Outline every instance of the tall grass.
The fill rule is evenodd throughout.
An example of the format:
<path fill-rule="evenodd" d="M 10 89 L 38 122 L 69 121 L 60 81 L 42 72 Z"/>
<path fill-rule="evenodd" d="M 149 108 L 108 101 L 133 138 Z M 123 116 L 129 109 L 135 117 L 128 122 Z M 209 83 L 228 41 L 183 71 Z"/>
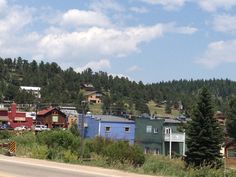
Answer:
<path fill-rule="evenodd" d="M 205 166 L 199 169 L 190 168 L 186 168 L 184 163 L 180 158 L 170 159 L 166 156 L 150 155 L 145 155 L 145 158 L 138 148 L 129 145 L 123 142 L 116 142 L 99 138 L 92 140 L 86 140 L 84 152 L 85 152 L 85 162 L 79 159 L 80 155 L 78 149 L 80 144 L 80 140 L 77 136 L 73 137 L 74 135 L 67 131 L 51 131 L 35 135 L 31 132 L 26 132 L 21 135 L 15 136 L 11 139 L 17 141 L 17 150 L 16 155 L 30 157 L 32 158 L 45 159 L 62 162 L 79 164 L 109 168 L 113 168 L 131 172 L 155 175 L 179 177 L 220 177 L 224 176 L 224 168 L 216 169 Z M 230 170 L 228 168 L 226 176 L 229 177 L 236 177 L 236 171 Z"/>

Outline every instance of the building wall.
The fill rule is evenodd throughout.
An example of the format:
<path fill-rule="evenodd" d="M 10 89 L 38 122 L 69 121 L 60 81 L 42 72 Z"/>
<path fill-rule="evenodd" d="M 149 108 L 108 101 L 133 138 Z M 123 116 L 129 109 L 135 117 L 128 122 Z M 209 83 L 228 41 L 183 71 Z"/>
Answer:
<path fill-rule="evenodd" d="M 73 115 L 69 115 L 71 116 L 68 116 L 68 128 L 69 128 L 74 124 L 78 124 L 78 117 Z"/>
<path fill-rule="evenodd" d="M 85 138 L 93 138 L 99 135 L 99 121 L 94 118 L 91 116 L 86 116 L 85 119 L 84 123 L 85 125 L 85 130 L 84 128 L 85 132 Z"/>
<path fill-rule="evenodd" d="M 100 136 L 107 138 L 113 139 L 116 140 L 122 140 L 129 141 L 130 144 L 134 144 L 135 130 L 135 123 L 116 122 L 100 122 Z M 106 127 L 110 127 L 110 132 L 106 132 Z M 126 126 L 127 127 L 129 127 L 129 131 L 125 131 Z"/>
<path fill-rule="evenodd" d="M 95 93 L 87 96 L 87 101 L 93 103 L 97 103 L 95 104 L 100 103 L 101 103 L 101 98 L 97 98 L 97 94 Z"/>
<path fill-rule="evenodd" d="M 11 106 L 11 111 L 8 112 L 9 122 L 11 127 L 13 128 L 21 126 L 25 126 L 29 128 L 32 128 L 33 123 L 33 119 L 30 117 L 26 117 L 26 112 L 19 112 L 17 111 L 17 107 L 16 103 L 13 103 Z"/>
<path fill-rule="evenodd" d="M 139 145 L 145 152 L 150 151 L 148 152 L 154 153 L 158 150 L 161 155 L 163 152 L 163 140 L 164 142 L 163 133 L 163 126 L 164 120 L 160 119 L 139 118 L 138 119 L 137 117 L 136 122 L 135 139 L 135 143 Z M 148 125 L 150 129 L 150 125 L 151 127 L 151 131 L 149 132 L 147 132 Z M 154 133 L 154 129 L 156 129 L 159 131 L 155 133 Z"/>
<path fill-rule="evenodd" d="M 84 130 L 84 134 L 85 138 L 93 138 L 97 136 L 101 136 L 102 137 L 111 139 L 116 140 L 120 140 L 129 141 L 129 143 L 134 144 L 135 127 L 135 123 L 133 122 L 104 122 L 95 118 L 91 116 L 85 116 L 84 119 L 84 126 L 85 126 Z M 79 128 L 81 129 L 82 126 L 81 123 L 82 116 L 80 116 L 79 123 L 80 121 Z M 110 131 L 108 132 L 106 132 L 106 127 L 110 127 Z M 125 127 L 127 127 L 129 128 L 129 132 L 125 131 Z"/>
<path fill-rule="evenodd" d="M 49 126 L 47 127 L 50 128 L 57 128 L 55 127 L 67 128 L 67 123 L 66 116 L 65 116 L 59 112 L 58 117 L 58 119 L 55 123 L 53 120 L 53 116 L 56 116 L 54 115 L 50 112 L 51 113 L 49 113 L 45 115 L 38 115 L 37 118 L 37 124 L 41 124 Z"/>

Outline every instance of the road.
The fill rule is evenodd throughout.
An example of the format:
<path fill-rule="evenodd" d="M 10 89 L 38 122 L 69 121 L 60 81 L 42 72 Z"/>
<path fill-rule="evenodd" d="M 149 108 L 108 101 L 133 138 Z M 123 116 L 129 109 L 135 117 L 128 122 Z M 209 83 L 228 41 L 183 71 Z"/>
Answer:
<path fill-rule="evenodd" d="M 95 167 L 67 164 L 54 162 L 42 160 L 26 158 L 16 157 L 11 157 L 0 155 L 0 177 L 152 177 L 148 175 L 142 175 L 131 173 L 121 171 L 117 170 L 107 169 Z"/>

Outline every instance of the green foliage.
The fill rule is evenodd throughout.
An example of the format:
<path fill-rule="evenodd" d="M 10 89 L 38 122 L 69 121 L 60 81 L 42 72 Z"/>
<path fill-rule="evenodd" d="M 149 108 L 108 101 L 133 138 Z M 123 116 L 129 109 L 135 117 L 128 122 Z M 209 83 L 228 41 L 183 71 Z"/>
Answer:
<path fill-rule="evenodd" d="M 72 125 L 69 130 L 70 130 L 70 131 L 74 136 L 79 137 L 80 135 L 80 131 L 78 127 L 78 124 L 75 123 L 73 124 Z"/>
<path fill-rule="evenodd" d="M 233 97 L 230 101 L 229 106 L 229 110 L 227 116 L 227 120 L 226 124 L 227 126 L 227 131 L 230 137 L 234 138 L 235 141 L 236 139 L 236 97 Z"/>
<path fill-rule="evenodd" d="M 78 156 L 75 152 L 74 154 L 71 150 L 66 150 L 65 152 L 64 150 L 63 156 L 64 162 L 69 163 L 76 163 L 78 160 Z"/>
<path fill-rule="evenodd" d="M 51 63 L 46 63 L 42 62 L 38 63 L 34 60 L 30 62 L 20 57 L 16 59 L 7 58 L 5 59 L 0 58 L 0 73 L 3 77 L 0 78 L 0 97 L 6 100 L 16 101 L 19 103 L 34 103 L 37 101 L 44 103 L 72 103 L 77 106 L 78 110 L 82 110 L 80 104 L 84 97 L 81 93 L 79 88 L 81 83 L 86 83 L 93 84 L 98 91 L 102 91 L 108 98 L 105 95 L 103 110 L 104 113 L 114 113 L 118 114 L 122 112 L 126 112 L 129 110 L 123 105 L 127 104 L 130 109 L 134 104 L 139 113 L 149 113 L 146 104 L 148 101 L 153 100 L 160 102 L 166 100 L 173 103 L 180 101 L 183 103 L 186 113 L 188 113 L 199 88 L 205 86 L 210 89 L 214 96 L 214 101 L 216 104 L 216 109 L 223 111 L 227 110 L 227 106 L 226 102 L 229 97 L 236 94 L 236 82 L 228 80 L 218 80 L 214 79 L 210 80 L 184 80 L 164 82 L 149 84 L 143 84 L 142 82 L 138 82 L 131 81 L 127 78 L 123 77 L 114 77 L 102 71 L 94 72 L 90 69 L 88 69 L 81 73 L 77 73 L 71 68 L 63 70 L 55 62 Z M 20 92 L 18 87 L 22 85 L 37 86 L 42 87 L 41 92 L 42 98 L 38 100 L 28 93 Z"/>
<path fill-rule="evenodd" d="M 45 143 L 49 149 L 51 149 L 55 150 L 56 148 L 69 149 L 74 152 L 78 152 L 78 148 L 80 147 L 80 138 L 76 136 L 75 136 L 69 131 L 57 130 L 53 130 L 51 131 L 47 131 L 41 132 L 37 134 L 37 140 L 40 144 L 44 145 Z"/>
<path fill-rule="evenodd" d="M 102 156 L 106 157 L 108 165 L 109 164 L 113 164 L 118 162 L 122 164 L 126 164 L 127 163 L 135 166 L 139 166 L 143 164 L 145 161 L 144 155 L 142 150 L 138 147 L 133 145 L 129 145 L 128 142 L 120 141 L 114 141 L 106 139 L 99 137 L 98 137 L 94 139 L 86 142 L 86 148 L 89 149 L 90 153 L 95 153 Z"/>
<path fill-rule="evenodd" d="M 192 121 L 190 121 L 186 131 L 187 135 L 187 141 L 186 141 L 188 149 L 187 149 L 185 161 L 188 166 L 194 166 L 199 167 L 203 165 L 208 165 L 214 167 L 219 167 L 221 164 L 221 157 L 220 152 L 221 146 L 223 142 L 223 131 L 217 121 L 213 116 L 214 116 L 211 96 L 209 92 L 205 87 L 200 92 L 198 101 L 196 106 L 192 114 Z"/>
<path fill-rule="evenodd" d="M 217 169 L 210 166 L 202 166 L 196 169 L 190 167 L 186 168 L 184 162 L 180 159 L 170 159 L 164 156 L 153 155 L 149 155 L 145 156 L 145 162 L 144 160 L 144 156 L 142 151 L 137 147 L 128 145 L 128 143 L 124 142 L 116 142 L 98 137 L 94 139 L 86 140 L 85 147 L 85 153 L 90 155 L 92 160 L 81 161 L 77 158 L 79 157 L 78 153 L 72 150 L 70 144 L 67 148 L 63 146 L 54 145 L 49 147 L 42 143 L 47 140 L 44 136 L 48 135 L 63 139 L 63 138 L 68 137 L 62 134 L 69 134 L 73 135 L 68 131 L 57 130 L 59 131 L 52 131 L 51 135 L 48 131 L 45 135 L 43 132 L 36 135 L 30 132 L 13 137 L 12 139 L 17 140 L 17 156 L 29 157 L 43 159 L 50 159 L 56 161 L 70 163 L 81 163 L 86 165 L 103 167 L 119 169 L 132 172 L 149 174 L 153 175 L 164 176 L 187 177 L 222 177 L 224 173 L 224 169 L 222 168 Z M 232 177 L 236 176 L 236 171 L 231 170 L 227 168 L 226 175 L 228 177 Z M 52 142 L 53 138 L 49 138 Z M 78 137 L 74 137 L 75 139 Z M 29 143 L 25 142 L 29 141 Z"/>
<path fill-rule="evenodd" d="M 170 102 L 167 102 L 165 106 L 165 113 L 167 114 L 171 114 L 172 111 L 171 108 Z"/>
<path fill-rule="evenodd" d="M 31 150 L 32 152 L 31 157 L 33 158 L 42 159 L 46 159 L 48 156 L 48 149 L 46 145 L 41 145 L 35 144 L 32 146 L 32 150 Z"/>
<path fill-rule="evenodd" d="M 0 133 L 0 140 L 3 139 L 8 139 L 12 137 L 12 134 L 7 130 L 2 130 Z"/>
<path fill-rule="evenodd" d="M 16 141 L 17 144 L 23 145 L 27 145 L 32 146 L 35 142 L 36 144 L 36 139 L 35 135 L 31 132 L 25 132 L 19 136 L 16 136 L 12 138 L 12 139 Z"/>

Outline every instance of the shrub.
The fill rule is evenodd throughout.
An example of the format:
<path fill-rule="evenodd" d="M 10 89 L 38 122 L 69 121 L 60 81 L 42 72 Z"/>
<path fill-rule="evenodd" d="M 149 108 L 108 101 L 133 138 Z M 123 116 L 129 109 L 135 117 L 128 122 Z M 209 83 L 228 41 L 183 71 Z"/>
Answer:
<path fill-rule="evenodd" d="M 77 137 L 73 136 L 72 132 L 60 130 L 56 130 L 54 131 L 49 131 L 41 132 L 38 134 L 37 135 L 37 142 L 39 142 L 41 144 L 45 144 L 47 145 L 49 149 L 54 149 L 60 147 L 63 149 L 68 149 L 72 151 L 73 152 L 77 152 L 79 151 L 80 143 L 80 139 Z"/>
<path fill-rule="evenodd" d="M 78 155 L 74 154 L 76 153 L 71 152 L 71 150 L 66 150 L 68 151 L 64 151 L 63 156 L 63 158 L 64 162 L 69 163 L 74 163 L 78 161 Z"/>
<path fill-rule="evenodd" d="M 119 162 L 123 164 L 128 163 L 135 166 L 139 166 L 143 164 L 145 160 L 145 158 L 143 152 L 136 146 L 129 145 L 127 142 L 122 141 L 118 141 L 116 142 L 112 142 L 106 147 L 104 155 L 106 156 L 109 163 L 115 162 Z"/>
<path fill-rule="evenodd" d="M 8 139 L 12 137 L 12 135 L 8 130 L 5 130 L 1 131 L 0 135 L 0 139 Z"/>
<path fill-rule="evenodd" d="M 32 148 L 32 153 L 31 157 L 39 159 L 46 159 L 48 155 L 48 150 L 47 146 L 43 145 L 39 145 L 35 144 Z"/>
<path fill-rule="evenodd" d="M 74 123 L 73 123 L 69 130 L 70 130 L 71 133 L 75 136 L 79 137 L 80 136 L 80 132 L 78 126 L 78 124 Z"/>
<path fill-rule="evenodd" d="M 35 135 L 31 132 L 26 132 L 22 134 L 21 135 L 15 136 L 11 139 L 14 140 L 15 140 L 18 146 L 19 145 L 23 145 L 32 146 L 32 144 L 36 143 L 36 139 Z"/>

